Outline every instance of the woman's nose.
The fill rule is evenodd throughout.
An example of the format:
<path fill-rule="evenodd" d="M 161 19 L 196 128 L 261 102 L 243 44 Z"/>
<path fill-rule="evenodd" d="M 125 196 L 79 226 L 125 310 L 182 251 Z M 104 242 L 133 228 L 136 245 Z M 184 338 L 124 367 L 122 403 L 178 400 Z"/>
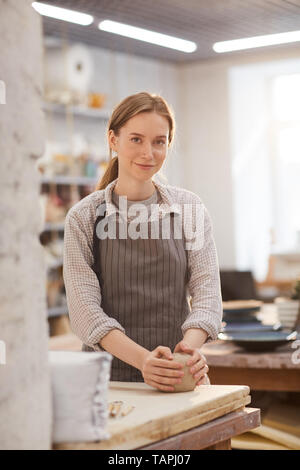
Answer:
<path fill-rule="evenodd" d="M 151 143 L 145 143 L 143 147 L 142 152 L 144 157 L 148 157 L 152 158 L 153 152 L 153 151 Z"/>

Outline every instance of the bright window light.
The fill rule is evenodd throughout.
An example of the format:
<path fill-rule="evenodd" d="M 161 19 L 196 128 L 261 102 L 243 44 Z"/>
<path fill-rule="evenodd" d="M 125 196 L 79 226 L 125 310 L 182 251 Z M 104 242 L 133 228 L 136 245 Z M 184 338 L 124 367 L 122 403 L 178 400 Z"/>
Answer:
<path fill-rule="evenodd" d="M 273 91 L 273 111 L 276 118 L 281 121 L 294 121 L 298 120 L 300 123 L 300 73 L 296 74 L 289 74 L 277 76 L 274 80 Z"/>
<path fill-rule="evenodd" d="M 92 24 L 94 20 L 93 16 L 72 10 L 66 9 L 39 2 L 33 2 L 32 5 L 35 10 L 42 15 L 61 20 L 86 26 Z"/>
<path fill-rule="evenodd" d="M 240 39 L 226 41 L 220 42 L 216 42 L 213 46 L 213 50 L 218 53 L 221 53 L 234 51 L 255 48 L 289 43 L 296 42 L 300 41 L 300 31 L 294 31 L 290 32 L 276 34 L 272 34 Z"/>
<path fill-rule="evenodd" d="M 112 33 L 138 40 L 177 50 L 188 53 L 194 52 L 197 48 L 197 45 L 193 42 L 181 39 L 163 34 L 140 28 L 117 22 L 108 20 L 105 20 L 99 23 L 98 28 L 101 30 Z"/>

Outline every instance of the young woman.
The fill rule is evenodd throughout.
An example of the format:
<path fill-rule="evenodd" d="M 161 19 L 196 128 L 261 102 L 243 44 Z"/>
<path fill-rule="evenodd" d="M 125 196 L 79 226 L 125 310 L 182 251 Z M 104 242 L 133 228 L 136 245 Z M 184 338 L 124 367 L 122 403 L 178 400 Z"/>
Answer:
<path fill-rule="evenodd" d="M 68 212 L 65 223 L 64 260 L 63 270 L 71 327 L 75 334 L 82 340 L 84 351 L 106 351 L 112 354 L 111 380 L 124 381 L 142 381 L 160 390 L 172 392 L 174 383 L 179 383 L 183 374 L 181 365 L 172 360 L 172 352 L 184 352 L 191 356 L 188 365 L 198 384 L 209 384 L 207 360 L 198 350 L 205 342 L 216 339 L 221 326 L 222 306 L 218 261 L 212 230 L 211 220 L 207 210 L 199 197 L 190 191 L 159 182 L 156 176 L 163 164 L 174 137 L 175 123 L 171 109 L 165 100 L 157 95 L 141 92 L 127 97 L 115 108 L 109 121 L 107 135 L 110 152 L 110 164 L 95 191 L 74 205 Z M 140 221 L 140 227 L 147 228 L 156 220 L 158 232 L 147 231 L 148 236 L 129 236 L 138 230 L 128 230 L 126 237 L 121 229 L 133 223 L 131 210 L 138 203 L 142 213 L 150 217 Z M 188 245 L 184 226 L 200 234 L 200 244 Z M 162 228 L 166 220 L 170 222 L 168 236 L 164 237 Z M 181 220 L 181 238 L 175 229 Z M 98 235 L 106 223 L 106 236 Z M 196 218 L 194 209 L 204 216 Z M 184 209 L 188 215 L 183 225 Z M 112 151 L 117 152 L 116 156 L 112 159 Z M 122 205 L 125 200 L 128 207 Z"/>

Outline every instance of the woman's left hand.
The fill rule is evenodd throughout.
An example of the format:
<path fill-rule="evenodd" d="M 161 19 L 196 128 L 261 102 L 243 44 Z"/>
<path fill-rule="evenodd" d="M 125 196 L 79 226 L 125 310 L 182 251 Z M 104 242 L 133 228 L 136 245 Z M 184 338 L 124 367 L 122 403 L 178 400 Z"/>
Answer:
<path fill-rule="evenodd" d="M 192 348 L 186 343 L 182 340 L 175 346 L 174 352 L 180 352 L 192 355 L 191 356 L 187 363 L 187 366 L 190 366 L 190 371 L 193 376 L 197 381 L 196 385 L 202 385 L 211 384 L 207 373 L 209 369 L 207 365 L 205 356 L 200 353 L 199 349 L 195 348 Z"/>

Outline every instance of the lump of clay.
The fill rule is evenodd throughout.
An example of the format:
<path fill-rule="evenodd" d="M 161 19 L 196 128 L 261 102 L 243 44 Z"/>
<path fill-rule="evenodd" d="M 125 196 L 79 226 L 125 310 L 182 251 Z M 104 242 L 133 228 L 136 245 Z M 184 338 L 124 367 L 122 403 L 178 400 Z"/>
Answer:
<path fill-rule="evenodd" d="M 175 391 L 170 393 L 181 392 L 185 392 L 194 390 L 195 387 L 198 379 L 194 379 L 192 373 L 191 375 L 190 368 L 193 366 L 186 366 L 186 364 L 191 357 L 191 355 L 183 353 L 173 353 L 173 361 L 178 362 L 184 365 L 185 366 L 181 369 L 184 373 L 181 383 L 173 384 L 174 390 Z"/>

